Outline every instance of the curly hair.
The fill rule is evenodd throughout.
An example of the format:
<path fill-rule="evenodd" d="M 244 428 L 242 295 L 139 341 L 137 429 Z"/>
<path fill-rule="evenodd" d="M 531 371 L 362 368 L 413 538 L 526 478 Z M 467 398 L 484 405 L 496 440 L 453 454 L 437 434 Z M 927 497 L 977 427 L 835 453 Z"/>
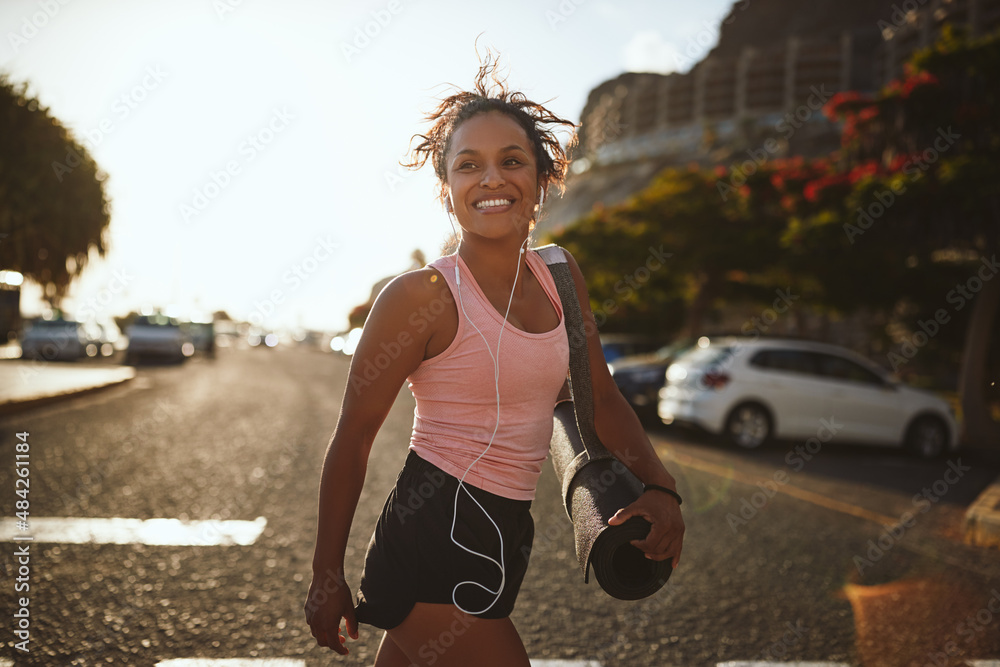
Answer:
<path fill-rule="evenodd" d="M 413 169 L 420 168 L 430 159 L 440 184 L 439 200 L 444 202 L 448 189 L 446 159 L 453 133 L 465 121 L 478 114 L 495 111 L 507 114 L 523 128 L 532 146 L 540 182 L 558 187 L 560 193 L 564 191 L 564 181 L 569 160 L 566 151 L 577 141 L 576 124 L 556 116 L 541 104 L 530 101 L 523 93 L 510 91 L 505 80 L 497 74 L 497 61 L 488 49 L 481 63 L 472 91 L 460 91 L 441 100 L 437 108 L 424 118 L 433 125 L 427 134 L 414 134 L 410 141 L 421 140 L 411 151 L 411 161 L 400 165 Z M 558 126 L 569 126 L 572 130 L 566 148 L 562 146 L 552 130 Z"/>

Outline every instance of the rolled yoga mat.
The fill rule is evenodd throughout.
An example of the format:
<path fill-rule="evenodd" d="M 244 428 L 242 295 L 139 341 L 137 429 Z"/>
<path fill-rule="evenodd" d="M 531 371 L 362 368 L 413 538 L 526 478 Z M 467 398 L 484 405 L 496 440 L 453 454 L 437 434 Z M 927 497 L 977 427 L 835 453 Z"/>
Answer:
<path fill-rule="evenodd" d="M 642 551 L 629 542 L 647 536 L 651 524 L 642 517 L 633 517 L 619 526 L 608 526 L 608 520 L 621 509 L 635 501 L 642 493 L 642 484 L 620 461 L 607 451 L 591 458 L 578 431 L 573 401 L 561 401 L 555 408 L 550 453 L 555 471 L 562 483 L 562 494 L 566 511 L 574 526 L 577 556 L 587 584 L 591 565 L 599 585 L 611 596 L 623 600 L 636 600 L 650 596 L 663 587 L 672 572 L 671 559 L 656 561 L 646 558 Z"/>

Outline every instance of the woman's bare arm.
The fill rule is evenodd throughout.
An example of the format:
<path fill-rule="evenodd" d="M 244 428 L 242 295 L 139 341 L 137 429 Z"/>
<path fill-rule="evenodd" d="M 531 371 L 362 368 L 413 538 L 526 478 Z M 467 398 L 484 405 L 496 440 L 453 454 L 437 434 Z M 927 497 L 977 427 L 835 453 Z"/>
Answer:
<path fill-rule="evenodd" d="M 353 600 L 344 577 L 344 557 L 351 526 L 366 474 L 368 458 L 375 437 L 393 404 L 404 381 L 421 362 L 434 327 L 412 325 L 411 313 L 417 313 L 433 299 L 436 292 L 429 287 L 425 271 L 404 274 L 391 281 L 378 296 L 366 321 L 363 332 L 353 356 L 339 419 L 325 455 L 319 491 L 318 525 L 313 563 L 313 579 L 306 605 L 306 616 L 320 645 L 327 646 L 341 653 L 348 652 L 337 639 L 341 618 L 347 621 L 348 634 L 357 637 L 357 625 L 353 615 Z"/>

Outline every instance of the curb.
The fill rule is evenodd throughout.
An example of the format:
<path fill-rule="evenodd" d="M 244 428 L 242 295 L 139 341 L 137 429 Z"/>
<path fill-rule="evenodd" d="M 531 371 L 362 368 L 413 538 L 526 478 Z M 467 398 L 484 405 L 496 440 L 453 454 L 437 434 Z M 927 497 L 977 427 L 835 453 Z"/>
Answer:
<path fill-rule="evenodd" d="M 133 368 L 131 374 L 100 384 L 78 388 L 73 388 L 55 392 L 50 394 L 22 399 L 13 399 L 0 403 L 0 417 L 16 413 L 29 409 L 53 403 L 68 398 L 90 394 L 110 387 L 119 385 L 134 379 L 136 375 Z"/>
<path fill-rule="evenodd" d="M 965 542 L 977 546 L 1000 546 L 1000 478 L 997 478 L 991 485 L 984 490 L 973 504 L 966 511 L 964 524 L 965 534 Z"/>

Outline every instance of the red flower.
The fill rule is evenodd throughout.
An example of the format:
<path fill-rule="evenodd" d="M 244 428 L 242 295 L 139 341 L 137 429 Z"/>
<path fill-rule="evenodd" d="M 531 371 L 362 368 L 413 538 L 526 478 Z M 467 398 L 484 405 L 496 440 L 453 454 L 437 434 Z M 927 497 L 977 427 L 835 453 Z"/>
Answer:
<path fill-rule="evenodd" d="M 878 107 L 873 105 L 873 106 L 866 107 L 860 110 L 858 114 L 858 119 L 862 121 L 867 121 L 877 117 L 879 115 L 879 111 Z"/>
<path fill-rule="evenodd" d="M 848 181 L 853 185 L 863 178 L 873 176 L 878 172 L 880 164 L 875 161 L 870 161 L 857 166 L 850 171 L 848 175 Z"/>
<path fill-rule="evenodd" d="M 856 91 L 850 90 L 836 93 L 824 107 L 823 112 L 831 121 L 836 120 L 836 117 L 844 112 L 841 107 L 846 104 L 853 102 L 861 98 L 861 94 Z"/>
<path fill-rule="evenodd" d="M 805 199 L 811 202 L 816 202 L 819 198 L 820 184 L 816 181 L 812 181 L 805 186 L 803 193 Z"/>

